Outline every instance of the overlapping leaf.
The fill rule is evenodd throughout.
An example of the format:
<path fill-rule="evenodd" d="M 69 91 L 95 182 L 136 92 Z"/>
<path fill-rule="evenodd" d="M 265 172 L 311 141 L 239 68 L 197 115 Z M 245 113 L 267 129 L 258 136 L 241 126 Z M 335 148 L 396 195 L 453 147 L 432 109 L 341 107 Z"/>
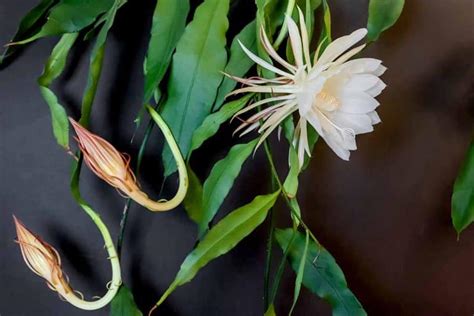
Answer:
<path fill-rule="evenodd" d="M 227 58 L 225 34 L 228 28 L 228 22 L 227 15 L 229 7 L 229 0 L 205 0 L 196 10 L 194 18 L 186 28 L 184 33 L 179 41 L 173 58 L 167 92 L 168 97 L 163 107 L 163 117 L 171 129 L 178 143 L 183 156 L 187 156 L 191 145 L 192 134 L 196 128 L 200 126 L 205 118 L 211 111 L 216 95 L 216 91 L 223 78 L 222 70 L 225 66 Z M 165 171 L 165 176 L 169 175 L 176 170 L 170 150 L 167 146 L 163 152 L 163 160 Z"/>
<path fill-rule="evenodd" d="M 108 11 L 114 5 L 114 0 L 62 0 L 49 10 L 47 21 L 36 34 L 26 39 L 19 41 L 19 43 L 27 43 L 46 36 L 77 32 L 92 24 L 102 14 Z"/>
<path fill-rule="evenodd" d="M 309 240 L 309 245 L 306 245 L 306 238 L 304 234 L 296 231 L 296 236 L 291 243 L 288 254 L 288 259 L 294 271 L 298 273 L 300 269 L 301 260 L 305 259 L 304 264 L 304 272 L 302 278 L 302 284 L 315 294 L 328 302 L 331 306 L 333 310 L 333 316 L 363 316 L 367 315 L 360 303 L 348 287 L 343 272 L 329 252 L 313 240 Z M 286 229 L 282 230 L 278 229 L 276 232 L 276 238 L 281 248 L 286 249 L 295 233 L 292 229 Z M 307 254 L 304 253 L 307 246 Z"/>
<path fill-rule="evenodd" d="M 150 39 L 147 54 L 144 65 L 145 82 L 144 95 L 144 100 L 146 104 L 152 97 L 155 89 L 163 78 L 171 60 L 172 54 L 175 49 L 179 39 L 184 31 L 186 20 L 189 10 L 189 0 L 158 0 L 154 11 Z"/>
<path fill-rule="evenodd" d="M 59 102 L 56 96 L 50 88 L 51 83 L 61 74 L 65 67 L 66 61 L 70 50 L 77 38 L 77 33 L 63 35 L 60 41 L 56 45 L 47 61 L 42 75 L 38 79 L 41 93 L 48 105 L 50 110 L 53 130 L 54 135 L 58 144 L 65 148 L 69 148 L 69 124 L 66 112 L 63 106 Z"/>

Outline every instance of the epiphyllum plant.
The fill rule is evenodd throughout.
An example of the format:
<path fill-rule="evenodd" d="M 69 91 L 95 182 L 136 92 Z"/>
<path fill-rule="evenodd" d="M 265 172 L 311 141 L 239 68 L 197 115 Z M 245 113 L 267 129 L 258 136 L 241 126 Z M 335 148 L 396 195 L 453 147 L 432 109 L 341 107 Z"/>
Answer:
<path fill-rule="evenodd" d="M 37 81 L 51 114 L 53 132 L 58 144 L 74 158 L 71 179 L 71 192 L 75 200 L 100 230 L 112 268 L 112 280 L 105 295 L 96 301 L 86 302 L 74 291 L 62 270 L 58 252 L 15 219 L 19 245 L 27 266 L 47 281 L 49 286 L 70 303 L 82 309 L 98 309 L 111 302 L 111 315 L 142 315 L 134 303 L 130 291 L 122 284 L 120 266 L 121 251 L 130 206 L 133 201 L 151 211 L 165 211 L 175 209 L 182 202 L 189 217 L 198 227 L 198 241 L 183 262 L 174 280 L 151 310 L 150 314 L 179 287 L 188 282 L 211 261 L 228 252 L 268 218 L 270 222 L 264 278 L 264 311 L 266 315 L 275 315 L 274 306 L 281 277 L 287 260 L 296 273 L 292 312 L 302 285 L 331 304 L 335 315 L 366 315 L 359 301 L 349 289 L 343 273 L 332 256 L 318 241 L 304 221 L 297 199 L 298 178 L 319 135 L 338 156 L 347 161 L 351 150 L 356 150 L 355 135 L 370 132 L 380 120 L 376 112 L 378 102 L 374 99 L 386 86 L 378 77 L 386 70 L 377 59 L 355 57 L 365 46 L 352 47 L 367 35 L 368 42 L 376 40 L 381 33 L 393 25 L 401 14 L 404 0 L 381 1 L 370 0 L 367 30 L 361 29 L 331 42 L 331 16 L 327 0 L 256 0 L 256 18 L 249 23 L 228 44 L 229 13 L 240 5 L 238 1 L 224 0 L 200 0 L 195 10 L 189 0 L 156 0 L 147 55 L 144 64 L 144 92 L 141 109 L 136 119 L 138 129 L 146 116 L 150 118 L 137 157 L 120 153 L 112 144 L 88 130 L 106 51 L 107 35 L 120 8 L 126 4 L 126 0 L 71 1 L 67 0 L 44 0 L 24 17 L 17 33 L 0 60 L 1 68 L 16 57 L 17 47 L 47 36 L 61 35 Z M 89 71 L 78 122 L 67 119 L 70 115 L 52 89 L 53 83 L 65 69 L 70 51 L 81 38 L 95 41 L 90 53 Z M 232 188 L 245 162 L 262 143 L 272 172 L 272 193 L 257 196 L 229 213 L 213 225 L 214 219 Z M 165 178 L 178 171 L 179 187 L 173 199 L 153 201 L 141 189 L 138 179 L 140 162 L 154 126 L 159 127 L 167 143 L 162 153 Z M 101 216 L 82 198 L 79 188 L 82 161 L 98 176 L 128 199 L 122 214 L 116 247 Z M 220 126 L 234 116 L 244 121 L 235 131 L 245 134 L 257 129 L 262 136 L 247 143 L 234 144 L 224 158 L 216 162 L 203 183 L 194 171 L 193 152 L 218 132 Z M 284 182 L 280 179 L 267 138 L 273 131 L 282 126 L 290 146 L 290 167 Z M 277 229 L 275 223 L 277 209 L 273 209 L 278 197 L 286 201 L 293 224 L 291 228 Z M 274 243 L 284 251 L 275 275 L 271 272 Z M 321 36 L 316 52 L 309 51 L 313 30 L 321 29 Z M 76 134 L 79 150 L 73 153 L 69 143 L 71 124 Z M 278 50 L 288 34 L 289 40 L 286 48 L 287 58 L 280 57 L 284 49 Z M 224 104 L 225 95 L 246 94 L 239 99 L 233 99 Z M 247 76 L 255 62 L 259 77 Z M 462 208 L 466 204 L 461 191 L 456 204 Z M 320 23 L 315 23 L 315 11 L 322 8 Z M 461 177 L 457 187 L 463 190 L 467 177 Z M 462 229 L 466 224 L 463 216 L 456 221 Z M 246 119 L 242 115 L 252 110 L 259 110 Z M 244 83 L 245 87 L 235 90 L 236 82 Z M 295 10 L 297 4 L 304 10 Z"/>
<path fill-rule="evenodd" d="M 349 49 L 367 35 L 367 29 L 359 29 L 349 35 L 338 38 L 332 42 L 319 54 L 323 40 L 315 53 L 310 53 L 309 40 L 303 13 L 299 9 L 299 28 L 291 17 L 286 18 L 289 33 L 291 48 L 296 63 L 292 64 L 280 57 L 271 44 L 263 28 L 259 32 L 265 51 L 283 68 L 276 67 L 254 54 L 241 43 L 241 47 L 250 58 L 260 66 L 276 74 L 277 78 L 253 78 L 247 79 L 230 76 L 237 81 L 249 86 L 235 90 L 230 94 L 249 93 L 261 93 L 269 96 L 244 108 L 235 115 L 239 115 L 263 105 L 268 106 L 244 121 L 236 130 L 245 134 L 257 128 L 262 135 L 259 144 L 289 116 L 297 111 L 299 118 L 294 135 L 294 142 L 297 147 L 300 167 L 303 165 L 305 153 L 311 156 L 308 140 L 308 122 L 338 156 L 345 160 L 349 160 L 350 150 L 356 150 L 355 135 L 373 131 L 373 125 L 379 123 L 380 119 L 375 110 L 379 104 L 375 99 L 386 86 L 379 78 L 386 69 L 379 60 L 371 58 L 361 58 L 348 60 L 364 49 L 365 44 Z"/>

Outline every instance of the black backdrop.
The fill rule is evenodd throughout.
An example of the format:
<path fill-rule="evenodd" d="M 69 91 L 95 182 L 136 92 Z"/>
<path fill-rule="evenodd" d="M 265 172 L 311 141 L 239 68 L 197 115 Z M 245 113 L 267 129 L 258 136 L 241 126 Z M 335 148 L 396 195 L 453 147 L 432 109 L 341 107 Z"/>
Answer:
<path fill-rule="evenodd" d="M 372 134 L 358 138 L 359 149 L 348 163 L 341 161 L 321 142 L 317 146 L 311 167 L 303 176 L 300 194 L 304 216 L 315 234 L 336 258 L 345 272 L 349 284 L 370 315 L 473 315 L 474 305 L 474 228 L 467 229 L 458 243 L 450 221 L 450 195 L 454 179 L 473 132 L 473 4 L 471 0 L 441 1 L 408 0 L 405 11 L 398 24 L 367 50 L 367 55 L 383 59 L 389 70 L 384 77 L 389 86 L 381 97 L 380 115 L 383 121 Z M 0 261 L 0 316 L 38 315 L 81 315 L 86 314 L 63 302 L 27 269 L 13 240 L 15 236 L 11 215 L 15 213 L 29 227 L 55 246 L 62 255 L 64 265 L 74 287 L 89 297 L 103 294 L 111 274 L 97 229 L 72 200 L 68 189 L 70 158 L 56 145 L 51 132 L 48 109 L 39 92 L 36 80 L 55 40 L 45 39 L 26 50 L 19 60 L 0 73 L 1 178 Z M 141 101 L 142 85 L 141 68 L 154 1 L 132 0 L 121 10 L 109 39 L 103 74 L 93 115 L 92 130 L 104 136 L 122 150 L 136 154 L 138 144 L 128 144 L 134 128 L 132 121 Z M 228 254 L 216 260 L 203 269 L 191 283 L 176 290 L 159 311 L 161 315 L 261 315 L 262 307 L 264 251 L 267 225 L 263 226 Z M 124 249 L 123 273 L 125 282 L 132 288 L 139 306 L 146 312 L 169 284 L 183 259 L 193 245 L 196 229 L 181 210 L 156 215 L 134 206 L 131 213 Z M 70 114 L 76 117 L 87 72 L 87 45 L 80 45 L 74 52 L 68 69 L 55 88 Z M 101 214 L 116 237 L 123 201 L 112 189 L 85 170 L 81 187 L 86 197 Z M 259 152 L 245 167 L 236 187 L 226 201 L 222 214 L 248 201 L 254 194 L 266 192 L 267 167 Z M 365 24 L 367 0 L 333 0 L 334 35 L 339 36 Z M 0 0 L 0 43 L 6 43 L 14 32 L 20 19 L 37 1 Z M 157 132 L 145 157 L 141 180 L 148 192 L 157 192 L 161 185 L 159 155 L 161 137 Z M 228 151 L 231 127 L 225 127 L 220 138 L 209 143 L 195 157 L 194 164 L 200 177 L 206 176 L 212 165 L 211 157 L 218 159 Z M 328 305 L 304 290 L 294 315 L 331 315 Z M 291 304 L 293 273 L 287 269 L 277 304 L 277 313 L 283 316 Z M 252 1 L 247 1 L 249 7 L 232 15 L 237 28 L 250 18 Z M 286 154 L 282 150 L 278 163 L 284 169 Z M 106 309 L 87 315 L 107 315 Z"/>

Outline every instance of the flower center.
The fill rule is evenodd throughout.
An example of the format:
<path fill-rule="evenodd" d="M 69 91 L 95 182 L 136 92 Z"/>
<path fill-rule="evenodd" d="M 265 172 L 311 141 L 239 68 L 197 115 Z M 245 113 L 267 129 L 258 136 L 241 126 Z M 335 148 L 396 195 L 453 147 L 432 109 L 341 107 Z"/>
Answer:
<path fill-rule="evenodd" d="M 322 91 L 317 94 L 313 104 L 313 106 L 318 107 L 318 108 L 326 111 L 330 111 L 330 112 L 338 109 L 340 105 L 340 104 L 337 98 L 332 95 L 325 92 L 326 91 Z"/>

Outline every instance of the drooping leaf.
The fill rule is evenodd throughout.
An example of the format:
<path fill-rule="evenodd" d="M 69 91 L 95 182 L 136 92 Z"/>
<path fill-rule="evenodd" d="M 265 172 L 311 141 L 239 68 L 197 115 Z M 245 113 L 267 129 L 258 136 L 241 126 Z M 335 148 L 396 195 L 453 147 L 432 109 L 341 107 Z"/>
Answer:
<path fill-rule="evenodd" d="M 189 182 L 189 185 L 187 193 L 183 202 L 186 211 L 188 215 L 195 223 L 199 224 L 202 220 L 202 209 L 203 211 L 202 204 L 203 190 L 202 185 L 199 179 L 189 165 L 187 165 L 187 169 Z"/>
<path fill-rule="evenodd" d="M 156 6 L 153 14 L 153 18 L 151 30 L 151 35 L 148 47 L 147 55 L 144 64 L 145 85 L 144 90 L 144 103 L 148 102 L 152 97 L 155 89 L 162 80 L 171 61 L 172 54 L 175 49 L 179 39 L 184 31 L 186 20 L 189 10 L 189 0 L 157 0 Z"/>
<path fill-rule="evenodd" d="M 370 0 L 369 7 L 368 21 L 367 25 L 368 31 L 368 36 L 367 34 L 368 41 L 373 41 L 377 40 L 381 33 L 389 28 L 394 25 L 400 16 L 402 12 L 404 5 L 405 0 Z"/>
<path fill-rule="evenodd" d="M 48 17 L 46 22 L 37 33 L 27 39 L 22 40 L 16 43 L 21 44 L 27 43 L 46 36 L 57 35 L 68 33 L 78 32 L 91 24 L 102 14 L 108 11 L 114 3 L 114 0 L 61 0 L 58 4 L 54 5 L 48 13 Z"/>
<path fill-rule="evenodd" d="M 246 144 L 238 144 L 232 147 L 226 157 L 216 163 L 210 173 L 203 186 L 202 211 L 201 221 L 199 223 L 199 234 L 201 238 L 207 230 L 210 222 L 214 217 L 231 189 L 235 180 L 239 174 L 243 164 L 253 151 L 258 140 L 257 139 Z"/>
<path fill-rule="evenodd" d="M 77 38 L 77 33 L 75 34 L 67 34 L 63 35 L 60 41 L 56 45 L 47 61 L 42 75 L 38 79 L 41 93 L 48 105 L 50 110 L 53 130 L 54 135 L 58 144 L 67 149 L 69 145 L 69 124 L 66 112 L 63 106 L 59 102 L 56 96 L 49 87 L 54 80 L 61 74 L 65 67 L 66 61 L 70 50 Z"/>
<path fill-rule="evenodd" d="M 247 103 L 253 96 L 253 94 L 246 94 L 241 98 L 227 103 L 219 109 L 220 110 L 207 116 L 201 125 L 194 131 L 191 143 L 191 148 L 188 157 L 190 156 L 192 152 L 200 147 L 203 143 L 214 135 L 218 130 L 221 124 L 227 121 L 238 111 L 244 107 Z"/>
<path fill-rule="evenodd" d="M 195 249 L 186 257 L 175 279 L 157 303 L 158 306 L 178 287 L 192 280 L 199 270 L 212 260 L 226 253 L 232 249 L 243 239 L 253 231 L 263 222 L 267 215 L 269 210 L 274 204 L 280 192 L 278 191 L 269 195 L 258 196 L 251 202 L 235 210 L 225 217 L 211 229 L 199 243 Z"/>
<path fill-rule="evenodd" d="M 465 160 L 462 165 L 454 185 L 451 204 L 452 208 L 451 215 L 453 224 L 458 234 L 458 235 L 474 221 L 474 142 L 472 142 L 469 149 Z"/>
<path fill-rule="evenodd" d="M 133 295 L 129 289 L 124 285 L 122 285 L 112 301 L 111 304 L 110 316 L 141 316 L 143 315 L 136 305 Z"/>
<path fill-rule="evenodd" d="M 356 316 L 367 315 L 360 303 L 348 287 L 343 272 L 337 264 L 335 260 L 327 250 L 313 240 L 310 240 L 305 260 L 304 273 L 302 279 L 302 284 L 312 292 L 325 300 L 331 305 L 333 316 Z M 304 257 L 306 238 L 304 234 L 296 231 L 296 237 L 291 243 L 288 255 L 288 259 L 293 270 L 297 272 L 299 271 L 301 261 Z M 291 229 L 278 229 L 276 232 L 276 238 L 281 248 L 285 250 L 295 232 Z"/>
<path fill-rule="evenodd" d="M 108 33 L 114 22 L 117 11 L 123 2 L 126 2 L 123 0 L 115 0 L 112 6 L 105 14 L 105 22 L 101 28 L 93 47 L 90 58 L 89 71 L 87 83 L 83 96 L 81 111 L 81 117 L 79 122 L 82 126 L 87 127 L 89 122 L 90 116 L 98 85 L 101 73 L 105 50 L 106 41 Z"/>
<path fill-rule="evenodd" d="M 46 14 L 51 7 L 58 0 L 42 0 L 41 2 L 25 15 L 22 19 L 16 32 L 11 41 L 12 42 L 16 42 L 26 38 L 30 36 L 39 31 L 41 27 L 41 22 L 44 18 Z M 0 66 L 3 66 L 6 62 L 12 58 L 14 53 L 21 47 L 13 44 L 13 46 L 8 46 L 0 58 Z"/>
<path fill-rule="evenodd" d="M 297 272 L 297 276 L 295 281 L 293 302 L 289 313 L 290 316 L 291 316 L 294 309 L 298 300 L 301 288 L 303 278 L 305 269 L 305 266 L 307 255 L 309 243 L 309 233 L 307 230 L 305 235 L 306 235 L 304 248 Z"/>
<path fill-rule="evenodd" d="M 224 70 L 225 73 L 237 77 L 242 77 L 247 73 L 254 63 L 244 52 L 239 43 L 239 41 L 249 50 L 255 53 L 257 52 L 256 25 L 256 21 L 252 21 L 248 25 L 244 27 L 240 33 L 236 35 L 232 42 L 230 49 L 230 55 L 229 60 Z M 224 102 L 226 95 L 232 91 L 237 86 L 237 81 L 225 76 L 219 88 L 215 103 L 213 107 L 214 110 L 218 110 Z"/>
<path fill-rule="evenodd" d="M 196 10 L 194 18 L 188 25 L 179 41 L 173 58 L 167 92 L 168 97 L 163 106 L 163 117 L 170 127 L 178 143 L 184 158 L 188 154 L 191 144 L 192 135 L 196 128 L 200 126 L 205 118 L 210 112 L 215 99 L 218 87 L 223 77 L 222 70 L 225 66 L 227 57 L 225 35 L 228 28 L 227 14 L 229 9 L 229 0 L 205 0 Z M 174 172 L 176 168 L 169 148 L 166 146 L 163 152 L 163 161 L 166 177 Z"/>

